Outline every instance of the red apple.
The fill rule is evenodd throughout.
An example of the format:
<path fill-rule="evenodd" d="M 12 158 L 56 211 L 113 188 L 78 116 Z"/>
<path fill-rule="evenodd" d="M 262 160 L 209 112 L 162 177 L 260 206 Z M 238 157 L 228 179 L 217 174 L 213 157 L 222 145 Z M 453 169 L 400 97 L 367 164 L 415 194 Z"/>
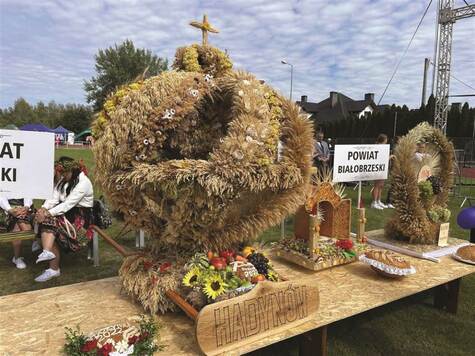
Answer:
<path fill-rule="evenodd" d="M 236 261 L 247 262 L 248 262 L 246 258 L 240 255 L 236 255 Z"/>
<path fill-rule="evenodd" d="M 226 268 L 226 261 L 224 258 L 220 257 L 214 257 L 210 260 L 210 264 L 216 268 L 217 270 L 221 270 Z"/>
<path fill-rule="evenodd" d="M 234 257 L 235 254 L 234 251 L 230 250 L 224 250 L 220 252 L 220 257 L 224 257 L 222 258 L 228 259 L 230 257 Z"/>
<path fill-rule="evenodd" d="M 264 275 L 263 274 L 259 274 L 257 275 L 253 277 L 252 277 L 251 281 L 254 285 L 255 284 L 259 282 L 267 280 L 266 279 Z"/>

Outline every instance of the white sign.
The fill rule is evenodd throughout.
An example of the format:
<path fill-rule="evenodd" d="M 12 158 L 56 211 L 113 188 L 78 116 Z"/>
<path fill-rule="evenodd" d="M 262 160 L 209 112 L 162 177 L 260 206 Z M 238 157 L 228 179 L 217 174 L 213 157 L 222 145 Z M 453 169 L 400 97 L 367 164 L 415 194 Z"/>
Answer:
<path fill-rule="evenodd" d="M 388 169 L 390 146 L 387 144 L 371 144 L 366 145 L 362 144 L 360 145 L 335 145 L 333 172 L 333 182 L 350 182 L 357 181 L 380 180 L 388 179 Z"/>
<path fill-rule="evenodd" d="M 50 133 L 10 130 L 0 130 L 0 195 L 9 198 L 18 198 L 47 199 L 52 197 L 53 193 L 54 163 L 54 134 Z"/>

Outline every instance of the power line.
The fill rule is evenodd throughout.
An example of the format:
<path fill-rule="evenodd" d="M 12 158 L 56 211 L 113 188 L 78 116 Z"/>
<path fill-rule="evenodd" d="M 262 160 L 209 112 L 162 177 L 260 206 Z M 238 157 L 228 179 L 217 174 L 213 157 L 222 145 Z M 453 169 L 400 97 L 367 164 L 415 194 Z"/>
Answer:
<path fill-rule="evenodd" d="M 407 46 L 404 51 L 395 68 L 379 100 L 377 105 L 379 105 L 384 96 L 396 73 L 401 63 L 408 51 L 410 46 L 411 45 L 420 26 L 428 11 L 433 0 L 430 0 L 412 36 Z"/>
<path fill-rule="evenodd" d="M 464 2 L 467 6 L 472 6 L 465 0 L 463 0 Z M 475 13 L 475 10 L 474 9 L 470 9 L 473 10 L 471 11 Z"/>

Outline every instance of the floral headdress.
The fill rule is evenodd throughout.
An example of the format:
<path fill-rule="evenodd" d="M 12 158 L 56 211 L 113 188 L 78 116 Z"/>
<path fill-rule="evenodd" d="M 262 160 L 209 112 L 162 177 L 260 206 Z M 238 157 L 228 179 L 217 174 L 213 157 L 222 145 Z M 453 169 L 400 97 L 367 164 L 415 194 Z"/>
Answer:
<path fill-rule="evenodd" d="M 83 159 L 78 160 L 80 161 L 73 160 L 67 161 L 58 161 L 60 160 L 55 161 L 55 173 L 62 173 L 71 171 L 75 169 L 79 169 L 82 172 L 87 175 L 88 173 L 87 167 L 85 165 Z"/>

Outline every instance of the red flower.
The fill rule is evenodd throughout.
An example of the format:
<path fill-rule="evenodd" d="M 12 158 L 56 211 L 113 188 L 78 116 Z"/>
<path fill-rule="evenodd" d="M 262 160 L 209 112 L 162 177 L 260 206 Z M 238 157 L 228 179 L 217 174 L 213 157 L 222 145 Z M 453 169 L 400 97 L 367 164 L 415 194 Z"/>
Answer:
<path fill-rule="evenodd" d="M 339 239 L 338 241 L 337 239 L 336 246 L 339 248 L 346 250 L 351 250 L 353 246 L 353 241 L 350 239 Z"/>
<path fill-rule="evenodd" d="M 128 340 L 128 344 L 131 345 L 135 344 L 139 340 L 139 336 L 135 335 L 131 337 Z"/>
<path fill-rule="evenodd" d="M 81 347 L 80 351 L 83 352 L 89 352 L 97 348 L 97 343 L 99 342 L 95 339 L 88 341 Z"/>
<path fill-rule="evenodd" d="M 93 229 L 91 228 L 93 227 L 89 227 L 86 232 L 86 234 L 85 234 L 88 239 L 91 240 L 92 240 L 94 233 Z"/>
<path fill-rule="evenodd" d="M 110 352 L 112 352 L 113 348 L 113 345 L 109 343 L 105 343 L 98 351 L 98 355 L 103 356 L 109 356 Z"/>
<path fill-rule="evenodd" d="M 138 341 L 142 341 L 148 338 L 149 337 L 149 333 L 148 332 L 144 332 L 141 334 L 140 335 L 138 339 Z"/>
<path fill-rule="evenodd" d="M 171 266 L 171 263 L 169 262 L 165 262 L 161 264 L 159 269 L 160 273 L 166 272 Z"/>
<path fill-rule="evenodd" d="M 76 216 L 74 223 L 74 225 L 77 229 L 81 229 L 84 226 L 85 222 L 84 218 L 81 216 Z"/>
<path fill-rule="evenodd" d="M 143 261 L 143 265 L 144 271 L 147 271 L 153 267 L 153 262 L 148 260 L 144 260 L 146 261 Z"/>

